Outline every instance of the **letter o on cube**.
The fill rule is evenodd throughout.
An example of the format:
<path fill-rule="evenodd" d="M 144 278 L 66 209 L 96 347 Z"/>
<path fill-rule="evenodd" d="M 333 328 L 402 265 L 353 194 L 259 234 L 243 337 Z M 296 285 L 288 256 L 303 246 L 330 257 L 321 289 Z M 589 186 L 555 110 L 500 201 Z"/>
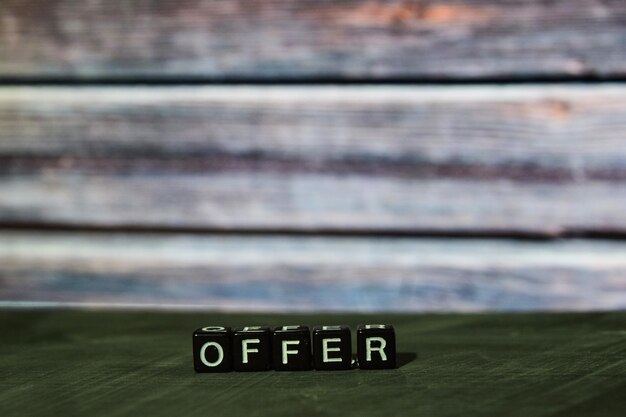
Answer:
<path fill-rule="evenodd" d="M 204 373 L 215 372 L 228 372 L 232 370 L 232 333 L 230 328 L 219 326 L 205 326 L 194 331 L 192 340 L 194 364 L 195 371 Z"/>

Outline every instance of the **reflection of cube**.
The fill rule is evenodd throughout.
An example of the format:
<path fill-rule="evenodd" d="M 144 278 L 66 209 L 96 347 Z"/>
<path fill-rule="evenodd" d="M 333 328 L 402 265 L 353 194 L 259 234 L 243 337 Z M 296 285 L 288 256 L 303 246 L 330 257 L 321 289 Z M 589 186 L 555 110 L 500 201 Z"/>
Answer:
<path fill-rule="evenodd" d="M 393 326 L 389 325 L 376 325 L 360 325 L 357 329 L 357 355 L 359 368 L 364 369 L 391 369 L 396 367 L 396 351 L 395 332 Z"/>
<path fill-rule="evenodd" d="M 340 370 L 351 369 L 352 351 L 350 327 L 346 326 L 315 326 L 312 331 L 314 364 L 316 370 Z"/>
<path fill-rule="evenodd" d="M 233 329 L 233 366 L 235 371 L 265 371 L 271 369 L 271 342 L 270 338 L 271 332 L 269 327 L 264 327 L 255 326 L 251 327 L 244 327 Z"/>
<path fill-rule="evenodd" d="M 197 372 L 227 372 L 232 370 L 232 333 L 230 328 L 219 326 L 208 326 L 197 329 L 193 334 L 193 349 L 194 367 Z"/>

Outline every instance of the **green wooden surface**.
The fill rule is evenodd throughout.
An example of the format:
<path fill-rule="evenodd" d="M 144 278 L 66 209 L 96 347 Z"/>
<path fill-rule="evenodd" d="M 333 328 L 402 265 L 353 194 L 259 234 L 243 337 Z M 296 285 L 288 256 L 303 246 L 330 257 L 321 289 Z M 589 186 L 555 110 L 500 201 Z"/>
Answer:
<path fill-rule="evenodd" d="M 0 310 L 0 412 L 1 416 L 64 415 L 108 416 L 129 415 L 277 416 L 281 415 L 322 416 L 330 415 L 361 416 L 427 415 L 432 416 L 564 416 L 623 415 L 626 402 L 626 313 L 562 314 L 418 315 L 260 315 L 193 313 L 41 311 Z M 396 324 L 401 367 L 395 370 L 373 371 L 199 374 L 192 372 L 191 331 L 200 325 L 285 324 L 345 323 L 354 326 L 359 322 L 382 322 Z"/>

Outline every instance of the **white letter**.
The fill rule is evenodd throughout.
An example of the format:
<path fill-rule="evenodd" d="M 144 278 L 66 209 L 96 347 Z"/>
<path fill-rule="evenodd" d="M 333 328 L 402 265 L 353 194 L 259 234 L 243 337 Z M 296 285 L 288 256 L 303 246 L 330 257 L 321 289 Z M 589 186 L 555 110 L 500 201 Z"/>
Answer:
<path fill-rule="evenodd" d="M 342 362 L 342 358 L 329 358 L 328 356 L 328 352 L 334 352 L 342 350 L 338 347 L 329 348 L 327 343 L 336 343 L 341 341 L 341 339 L 339 338 L 330 338 L 328 339 L 322 339 L 323 351 L 323 362 Z"/>
<path fill-rule="evenodd" d="M 375 324 L 373 325 L 365 325 L 365 328 L 368 329 L 373 329 L 371 328 L 378 329 L 385 329 L 386 327 L 385 325 Z"/>
<path fill-rule="evenodd" d="M 242 340 L 242 362 L 244 363 L 248 363 L 248 353 L 258 353 L 258 349 L 256 348 L 251 348 L 253 349 L 248 348 L 248 344 L 251 343 L 260 343 L 260 339 L 244 339 L 246 340 Z"/>
<path fill-rule="evenodd" d="M 366 361 L 372 361 L 371 357 L 372 351 L 376 351 L 380 354 L 382 361 L 386 361 L 387 357 L 384 351 L 385 346 L 386 348 L 386 342 L 384 338 L 378 337 L 370 337 L 366 339 Z M 372 340 L 380 343 L 380 347 L 372 347 Z"/>
<path fill-rule="evenodd" d="M 288 350 L 288 345 L 299 345 L 300 341 L 298 340 L 283 340 L 282 343 L 282 364 L 287 364 L 288 362 L 288 354 L 297 354 L 299 350 Z"/>
<path fill-rule="evenodd" d="M 201 329 L 201 330 L 209 332 L 214 331 L 224 331 L 225 329 L 224 327 L 218 326 L 209 326 Z"/>
<path fill-rule="evenodd" d="M 252 326 L 250 327 L 245 327 L 244 326 L 243 331 L 250 331 L 262 329 L 261 328 L 260 326 Z"/>
<path fill-rule="evenodd" d="M 219 365 L 223 361 L 224 355 L 221 345 L 216 342 L 211 341 L 206 343 L 201 347 L 200 354 L 200 358 L 202 363 L 208 367 L 214 367 Z M 207 347 L 215 347 L 218 353 L 218 357 L 216 361 L 212 362 L 207 361 L 205 355 Z"/>
<path fill-rule="evenodd" d="M 284 326 L 283 325 L 282 330 L 286 331 L 287 330 L 296 330 L 300 328 L 300 326 L 296 325 L 287 325 L 289 326 Z"/>

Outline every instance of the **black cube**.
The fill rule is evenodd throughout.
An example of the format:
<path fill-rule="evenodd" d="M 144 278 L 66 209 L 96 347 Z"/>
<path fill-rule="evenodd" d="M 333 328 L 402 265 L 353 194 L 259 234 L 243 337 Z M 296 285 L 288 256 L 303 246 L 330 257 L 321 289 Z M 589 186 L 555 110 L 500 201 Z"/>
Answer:
<path fill-rule="evenodd" d="M 391 369 L 396 368 L 396 349 L 395 332 L 392 325 L 386 325 L 375 324 L 371 325 L 359 325 L 357 329 L 357 355 L 359 368 L 364 369 Z"/>
<path fill-rule="evenodd" d="M 339 326 L 318 326 L 314 327 L 312 332 L 314 365 L 316 370 L 347 370 L 352 368 L 351 332 L 349 326 Z"/>
<path fill-rule="evenodd" d="M 251 326 L 253 327 L 244 327 L 233 329 L 233 366 L 235 371 L 266 371 L 271 369 L 271 339 L 270 341 L 271 332 L 269 327 Z"/>
<path fill-rule="evenodd" d="M 230 328 L 219 326 L 208 326 L 200 328 L 193 332 L 192 344 L 193 348 L 194 368 L 196 372 L 227 372 L 232 371 L 232 333 Z"/>
<path fill-rule="evenodd" d="M 276 327 L 272 333 L 272 348 L 273 366 L 276 371 L 298 371 L 311 369 L 311 348 L 309 328 L 305 326 L 296 325 L 292 326 L 286 326 Z"/>

